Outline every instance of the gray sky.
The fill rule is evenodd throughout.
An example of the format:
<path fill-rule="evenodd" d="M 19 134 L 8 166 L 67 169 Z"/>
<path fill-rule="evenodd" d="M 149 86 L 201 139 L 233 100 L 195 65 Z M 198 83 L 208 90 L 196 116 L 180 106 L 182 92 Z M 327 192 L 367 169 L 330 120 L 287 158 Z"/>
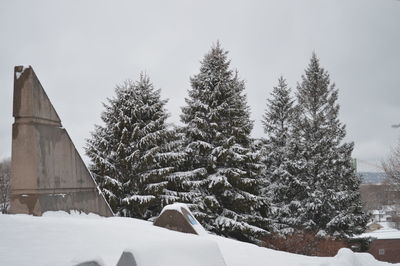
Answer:
<path fill-rule="evenodd" d="M 147 71 L 156 88 L 162 88 L 162 97 L 170 99 L 167 107 L 171 115 L 170 122 L 177 122 L 189 87 L 189 77 L 199 71 L 199 62 L 212 44 L 219 40 L 224 48 L 230 51 L 232 66 L 238 69 L 241 77 L 246 80 L 248 99 L 255 122 L 253 137 L 261 137 L 263 133 L 260 121 L 265 105 L 266 99 L 281 74 L 286 78 L 290 86 L 295 88 L 314 50 L 339 89 L 340 118 L 347 126 L 347 141 L 355 141 L 354 158 L 377 164 L 385 157 L 400 135 L 400 129 L 392 129 L 391 125 L 400 122 L 400 0 L 346 0 L 208 1 L 98 1 L 31 1 L 5 0 L 0 2 L 0 158 L 10 157 L 11 143 L 13 69 L 14 65 L 31 64 L 34 69 L 80 153 L 83 155 L 83 147 L 95 123 L 99 124 L 102 105 L 106 98 L 113 96 L 115 85 L 129 78 L 134 80 L 138 78 L 140 71 Z M 379 170 L 359 161 L 359 170 Z"/>

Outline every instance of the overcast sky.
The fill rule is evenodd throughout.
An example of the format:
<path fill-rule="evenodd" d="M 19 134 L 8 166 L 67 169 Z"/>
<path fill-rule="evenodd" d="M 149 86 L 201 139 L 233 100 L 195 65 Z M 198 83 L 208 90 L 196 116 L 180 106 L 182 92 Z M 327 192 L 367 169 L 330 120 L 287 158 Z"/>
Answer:
<path fill-rule="evenodd" d="M 323 67 L 327 70 L 339 89 L 340 118 L 347 126 L 347 141 L 355 141 L 353 156 L 359 160 L 359 171 L 380 170 L 363 163 L 380 164 L 400 136 L 400 129 L 394 129 L 390 126 L 400 122 L 400 0 L 360 0 L 226 1 L 184 1 L 29 1 L 5 0 L 0 2 L 0 158 L 9 157 L 11 152 L 12 99 L 13 83 L 13 66 L 22 64 L 31 65 L 34 69 L 80 153 L 84 155 L 83 146 L 95 124 L 101 123 L 102 102 L 113 96 L 115 86 L 127 79 L 137 79 L 141 71 L 147 71 L 155 86 L 162 89 L 162 96 L 170 99 L 167 107 L 171 115 L 170 122 L 179 122 L 180 108 L 184 103 L 189 86 L 189 77 L 199 71 L 200 61 L 211 45 L 218 40 L 229 53 L 233 68 L 237 68 L 241 77 L 245 80 L 248 99 L 255 125 L 253 132 L 253 137 L 262 137 L 263 131 L 260 122 L 267 98 L 280 75 L 284 76 L 291 87 L 295 88 L 314 50 L 317 54 Z"/>

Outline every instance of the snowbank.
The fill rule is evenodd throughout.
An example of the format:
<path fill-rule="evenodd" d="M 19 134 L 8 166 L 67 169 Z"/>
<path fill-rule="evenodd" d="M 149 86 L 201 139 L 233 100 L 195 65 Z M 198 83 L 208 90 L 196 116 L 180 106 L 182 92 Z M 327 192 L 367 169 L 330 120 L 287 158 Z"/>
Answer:
<path fill-rule="evenodd" d="M 182 239 L 178 241 L 164 240 L 160 240 L 154 243 L 145 243 L 142 245 L 128 250 L 134 255 L 137 265 L 161 266 L 170 265 L 195 266 L 224 266 L 226 265 L 216 242 L 205 238 L 200 238 L 195 241 L 191 239 Z"/>
<path fill-rule="evenodd" d="M 94 215 L 82 215 L 75 213 L 70 215 L 64 212 L 47 213 L 42 217 L 35 217 L 27 215 L 0 215 L 0 265 L 15 266 L 35 265 L 42 266 L 51 265 L 72 266 L 84 261 L 94 260 L 105 266 L 115 266 L 123 251 L 128 250 L 133 252 L 139 265 L 155 266 L 160 265 L 166 266 L 171 265 L 179 266 L 202 265 L 220 265 L 224 263 L 229 266 L 285 265 L 338 266 L 358 265 L 369 266 L 389 265 L 391 264 L 376 261 L 370 254 L 354 253 L 347 249 L 340 250 L 337 256 L 329 258 L 309 257 L 272 250 L 245 243 L 212 235 L 204 235 L 200 236 L 181 233 L 154 226 L 149 222 L 128 218 L 115 217 L 105 218 Z"/>
<path fill-rule="evenodd" d="M 367 233 L 362 234 L 356 237 L 370 237 L 378 239 L 400 239 L 400 230 L 398 230 L 394 228 L 387 227 L 383 227 L 383 228 Z"/>

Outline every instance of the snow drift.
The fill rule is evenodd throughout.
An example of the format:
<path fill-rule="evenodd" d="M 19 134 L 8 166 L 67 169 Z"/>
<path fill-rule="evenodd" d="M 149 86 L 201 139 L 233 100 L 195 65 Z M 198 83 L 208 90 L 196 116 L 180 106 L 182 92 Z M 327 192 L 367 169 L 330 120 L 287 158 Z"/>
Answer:
<path fill-rule="evenodd" d="M 100 265 L 109 266 L 115 266 L 123 251 L 127 250 L 133 253 L 139 266 L 145 265 L 154 266 L 162 265 L 166 266 L 225 265 L 232 266 L 283 265 L 340 266 L 361 265 L 365 266 L 390 265 L 387 263 L 376 261 L 371 255 L 363 253 L 354 253 L 347 249 L 341 249 L 335 257 L 311 257 L 276 251 L 237 241 L 213 235 L 195 235 L 176 232 L 154 226 L 150 222 L 129 218 L 114 217 L 106 218 L 91 214 L 69 214 L 60 211 L 47 213 L 41 217 L 37 217 L 26 215 L 0 215 L 0 265 L 15 266 L 36 265 L 41 266 L 52 265 L 71 266 L 86 261 L 97 261 Z"/>

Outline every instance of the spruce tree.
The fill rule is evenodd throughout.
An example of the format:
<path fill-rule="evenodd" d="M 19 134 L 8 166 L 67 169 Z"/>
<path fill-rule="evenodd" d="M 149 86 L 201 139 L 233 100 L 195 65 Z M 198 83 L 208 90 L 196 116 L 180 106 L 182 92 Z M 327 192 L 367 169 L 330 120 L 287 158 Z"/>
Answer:
<path fill-rule="evenodd" d="M 259 168 L 258 157 L 251 150 L 250 132 L 254 123 L 250 120 L 250 112 L 244 92 L 245 86 L 243 81 L 239 79 L 237 72 L 230 69 L 230 63 L 226 53 L 217 42 L 205 56 L 201 63 L 200 73 L 191 78 L 191 87 L 188 98 L 186 98 L 186 106 L 182 108 L 181 120 L 184 124 L 185 145 L 184 149 L 188 159 L 184 164 L 178 176 L 184 180 L 188 193 L 181 194 L 185 200 L 191 203 L 191 207 L 197 217 L 208 230 L 245 241 L 255 241 L 258 235 L 266 232 L 259 227 L 267 228 L 267 219 L 262 217 L 262 213 L 266 213 L 267 204 L 263 198 L 258 196 L 259 184 Z"/>
<path fill-rule="evenodd" d="M 297 162 L 301 165 L 301 171 L 298 175 L 301 184 L 308 184 L 299 193 L 301 201 L 302 212 L 297 221 L 303 228 L 318 232 L 321 236 L 326 234 L 343 237 L 362 232 L 365 228 L 367 217 L 362 211 L 360 196 L 358 189 L 360 181 L 353 168 L 351 155 L 353 148 L 353 143 L 342 143 L 346 134 L 345 127 L 339 120 L 338 91 L 330 81 L 329 74 L 320 66 L 318 58 L 313 54 L 310 62 L 300 83 L 297 88 L 297 99 L 298 103 L 295 121 L 294 135 L 296 135 Z"/>
<path fill-rule="evenodd" d="M 87 141 L 86 153 L 92 161 L 91 170 L 95 178 L 114 212 L 119 215 L 147 219 L 158 215 L 164 204 L 175 201 L 176 197 L 171 193 L 166 193 L 168 182 L 168 176 L 174 171 L 174 167 L 181 158 L 181 154 L 176 151 L 179 141 L 176 137 L 174 131 L 170 129 L 166 123 L 168 115 L 164 107 L 167 101 L 160 98 L 160 90 L 155 89 L 147 76 L 142 74 L 137 82 L 127 81 L 121 86 L 117 86 L 115 98 L 108 99 L 108 104 L 104 104 L 105 109 L 101 117 L 105 126 L 97 126 L 91 136 Z"/>
<path fill-rule="evenodd" d="M 293 131 L 294 105 L 294 101 L 291 96 L 291 92 L 284 78 L 280 76 L 277 86 L 273 88 L 270 99 L 267 100 L 267 107 L 264 114 L 262 122 L 264 128 L 265 136 L 260 147 L 261 160 L 264 166 L 263 177 L 263 194 L 271 200 L 271 216 L 274 222 L 274 228 L 278 233 L 287 234 L 294 232 L 295 222 L 299 214 L 299 189 L 301 189 L 297 177 L 298 171 L 294 154 L 296 141 L 292 136 Z"/>
<path fill-rule="evenodd" d="M 270 183 L 276 183 L 285 177 L 281 176 L 289 173 L 283 167 L 282 169 L 285 160 L 287 160 L 288 147 L 288 141 L 290 141 L 292 126 L 294 102 L 290 94 L 290 90 L 287 86 L 285 79 L 281 76 L 278 81 L 278 86 L 274 87 L 271 95 L 271 99 L 267 99 L 267 107 L 264 114 L 262 122 L 266 136 L 263 147 L 264 153 L 262 160 L 266 167 L 266 177 Z M 274 191 L 268 191 L 273 197 L 277 197 L 273 202 L 281 202 L 283 195 Z M 274 186 L 273 188 L 279 189 L 279 187 Z"/>

